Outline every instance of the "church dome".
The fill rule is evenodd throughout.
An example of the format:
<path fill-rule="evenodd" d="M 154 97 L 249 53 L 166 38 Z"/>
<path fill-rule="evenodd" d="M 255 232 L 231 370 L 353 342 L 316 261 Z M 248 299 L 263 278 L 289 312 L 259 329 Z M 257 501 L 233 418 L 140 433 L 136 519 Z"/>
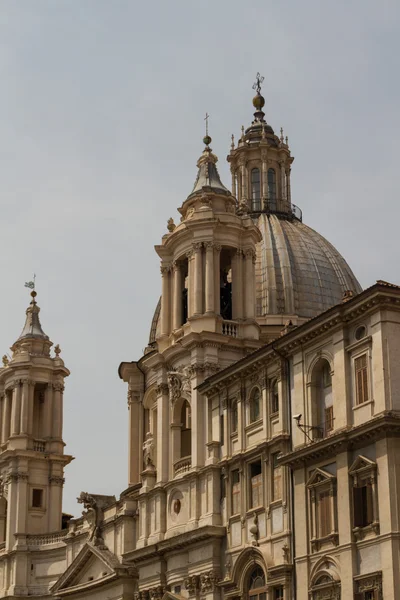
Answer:
<path fill-rule="evenodd" d="M 271 315 L 294 315 L 306 319 L 314 317 L 332 306 L 341 302 L 345 292 L 360 293 L 362 289 L 346 261 L 335 248 L 321 235 L 297 218 L 286 219 L 274 214 L 261 213 L 256 220 L 262 235 L 262 239 L 257 248 L 256 271 L 256 289 L 257 317 L 262 318 Z"/>

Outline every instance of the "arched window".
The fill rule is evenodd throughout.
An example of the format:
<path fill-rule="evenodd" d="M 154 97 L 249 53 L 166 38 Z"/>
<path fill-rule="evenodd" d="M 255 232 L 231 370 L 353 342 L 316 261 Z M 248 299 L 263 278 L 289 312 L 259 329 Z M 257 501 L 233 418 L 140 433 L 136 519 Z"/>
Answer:
<path fill-rule="evenodd" d="M 256 600 L 266 600 L 266 583 L 264 571 L 261 567 L 257 566 L 250 574 L 248 589 L 248 595 L 249 599 Z"/>
<path fill-rule="evenodd" d="M 271 210 L 276 210 L 277 205 L 276 204 L 276 174 L 274 169 L 270 168 L 268 171 L 268 190 L 269 206 Z"/>
<path fill-rule="evenodd" d="M 251 172 L 251 189 L 252 207 L 252 211 L 261 211 L 261 203 L 260 180 L 260 172 L 258 168 L 254 168 Z"/>
<path fill-rule="evenodd" d="M 236 400 L 232 402 L 231 413 L 231 429 L 232 433 L 233 433 L 237 432 L 238 428 L 238 405 Z"/>
<path fill-rule="evenodd" d="M 258 421 L 261 417 L 260 394 L 259 388 L 255 388 L 251 393 L 249 410 L 250 422 L 251 423 Z"/>
<path fill-rule="evenodd" d="M 181 414 L 181 457 L 186 457 L 191 455 L 191 408 L 188 402 L 185 400 L 182 405 Z"/>
<path fill-rule="evenodd" d="M 312 375 L 312 395 L 313 433 L 313 437 L 316 439 L 325 437 L 332 432 L 334 425 L 333 403 L 331 370 L 330 365 L 326 359 L 320 359 L 314 368 Z"/>

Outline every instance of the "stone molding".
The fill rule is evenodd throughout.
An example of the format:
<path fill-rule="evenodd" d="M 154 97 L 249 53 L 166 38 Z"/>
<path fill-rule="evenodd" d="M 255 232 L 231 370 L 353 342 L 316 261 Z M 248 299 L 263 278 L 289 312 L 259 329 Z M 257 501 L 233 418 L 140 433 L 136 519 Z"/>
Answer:
<path fill-rule="evenodd" d="M 52 485 L 63 486 L 65 482 L 65 481 L 64 477 L 60 476 L 52 475 L 53 476 L 49 476 L 49 484 Z"/>
<path fill-rule="evenodd" d="M 207 572 L 200 575 L 200 594 L 206 594 L 210 593 L 214 591 L 221 578 L 219 574 L 216 570 L 211 570 Z"/>

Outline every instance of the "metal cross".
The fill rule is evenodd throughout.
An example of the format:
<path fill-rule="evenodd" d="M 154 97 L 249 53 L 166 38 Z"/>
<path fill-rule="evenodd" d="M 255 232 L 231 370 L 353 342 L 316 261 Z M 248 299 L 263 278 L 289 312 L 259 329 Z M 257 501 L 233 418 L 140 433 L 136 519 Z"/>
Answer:
<path fill-rule="evenodd" d="M 264 77 L 260 75 L 260 74 L 258 71 L 256 78 L 256 82 L 253 84 L 252 89 L 256 90 L 259 95 L 261 91 L 261 84 L 263 83 L 264 79 Z"/>
<path fill-rule="evenodd" d="M 208 113 L 206 113 L 204 121 L 205 119 L 206 123 L 206 136 L 208 136 L 208 121 L 209 117 Z"/>

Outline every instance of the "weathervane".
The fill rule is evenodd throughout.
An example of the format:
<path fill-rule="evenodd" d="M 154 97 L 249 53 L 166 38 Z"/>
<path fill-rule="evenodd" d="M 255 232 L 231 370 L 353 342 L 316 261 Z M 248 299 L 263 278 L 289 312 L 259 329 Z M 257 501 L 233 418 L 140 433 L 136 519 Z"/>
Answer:
<path fill-rule="evenodd" d="M 257 72 L 256 78 L 256 82 L 253 84 L 252 89 L 256 90 L 259 95 L 261 91 L 261 84 L 263 83 L 264 79 L 264 77 L 259 74 L 261 73 Z"/>
<path fill-rule="evenodd" d="M 29 281 L 30 282 L 25 282 L 25 287 L 29 288 L 33 290 L 35 290 L 36 273 L 35 275 L 34 273 L 33 280 Z"/>

